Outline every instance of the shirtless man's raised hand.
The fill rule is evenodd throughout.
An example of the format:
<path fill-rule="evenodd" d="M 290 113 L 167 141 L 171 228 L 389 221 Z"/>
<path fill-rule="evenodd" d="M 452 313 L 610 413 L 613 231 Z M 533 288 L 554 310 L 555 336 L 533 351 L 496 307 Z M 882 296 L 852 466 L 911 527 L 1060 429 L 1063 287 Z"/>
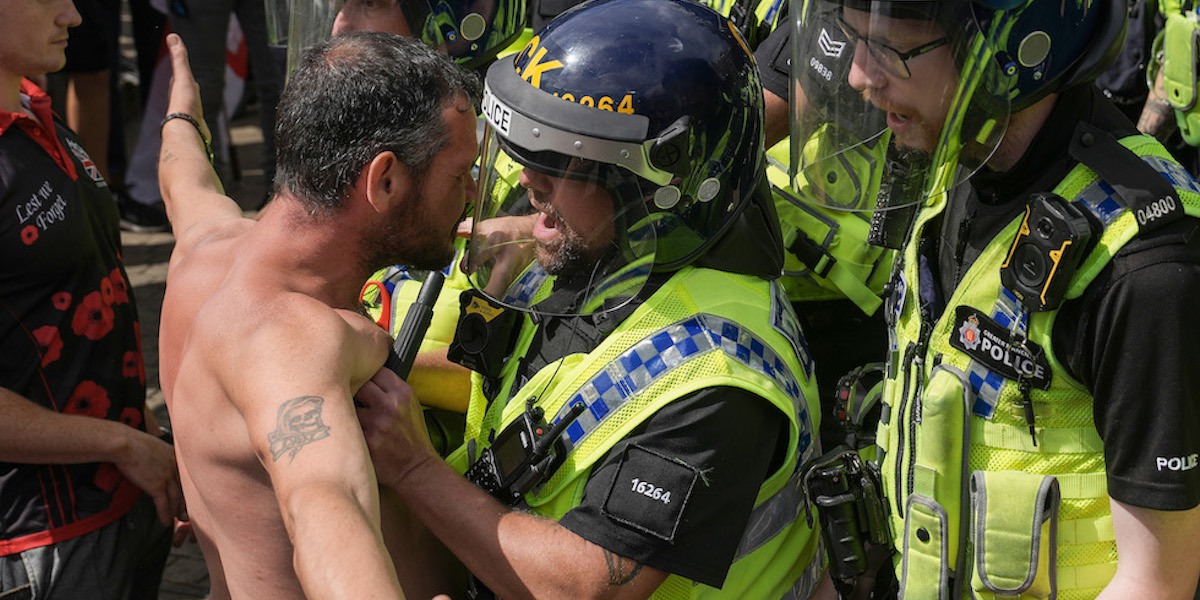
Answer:
<path fill-rule="evenodd" d="M 359 311 L 358 294 L 362 282 L 375 269 L 395 262 L 434 269 L 450 260 L 456 223 L 476 190 L 470 171 L 476 155 L 474 103 L 479 84 L 447 59 L 414 40 L 374 33 L 340 36 L 313 49 L 293 74 L 277 110 L 278 169 L 276 195 L 255 221 L 244 217 L 235 201 L 225 196 L 207 161 L 202 139 L 208 139 L 184 47 L 174 34 L 167 39 L 174 71 L 168 114 L 185 113 L 197 120 L 170 118 L 165 122 L 159 170 L 163 195 L 176 237 L 161 320 L 161 377 L 173 423 L 185 496 L 210 571 L 213 598 L 393 598 L 402 596 L 395 570 L 380 533 L 380 507 L 376 478 L 355 413 L 353 395 L 384 363 L 391 339 Z"/>

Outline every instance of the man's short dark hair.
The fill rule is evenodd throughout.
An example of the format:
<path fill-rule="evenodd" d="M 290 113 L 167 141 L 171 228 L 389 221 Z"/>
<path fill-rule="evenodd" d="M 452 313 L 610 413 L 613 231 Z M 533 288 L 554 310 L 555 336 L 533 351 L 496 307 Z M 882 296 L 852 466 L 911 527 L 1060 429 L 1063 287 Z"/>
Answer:
<path fill-rule="evenodd" d="M 440 112 L 447 106 L 460 99 L 474 109 L 481 90 L 477 76 L 455 65 L 452 60 L 414 39 L 378 32 L 356 32 L 337 36 L 308 50 L 291 76 L 278 104 L 275 136 L 277 157 L 276 190 L 286 190 L 314 209 L 338 210 L 365 166 L 381 152 L 392 151 L 409 170 L 410 177 L 419 185 L 435 154 L 446 144 L 449 129 Z"/>

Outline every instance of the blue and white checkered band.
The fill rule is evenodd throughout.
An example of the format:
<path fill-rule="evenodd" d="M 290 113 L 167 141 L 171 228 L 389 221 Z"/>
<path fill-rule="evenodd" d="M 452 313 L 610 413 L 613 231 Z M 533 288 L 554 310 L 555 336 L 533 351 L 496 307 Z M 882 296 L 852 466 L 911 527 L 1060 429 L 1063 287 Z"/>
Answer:
<path fill-rule="evenodd" d="M 1172 186 L 1178 189 L 1189 191 L 1195 193 L 1200 193 L 1200 183 L 1181 165 L 1169 158 L 1157 156 L 1147 156 L 1142 158 L 1165 177 Z"/>
<path fill-rule="evenodd" d="M 903 272 L 897 273 L 895 288 L 888 301 L 890 302 L 890 314 L 892 323 L 898 323 L 907 298 L 908 285 Z"/>
<path fill-rule="evenodd" d="M 770 283 L 771 297 L 771 325 L 777 331 L 789 342 L 806 376 L 811 376 L 814 368 L 810 350 L 801 328 L 798 318 L 780 283 L 776 280 Z"/>
<path fill-rule="evenodd" d="M 395 287 L 404 281 L 417 281 L 410 271 L 408 267 L 404 265 L 394 265 L 386 268 L 380 279 L 389 293 L 394 292 Z M 465 253 L 465 246 L 457 250 L 454 259 L 445 267 L 440 271 L 447 277 L 452 276 L 454 270 L 461 261 Z M 422 273 L 425 271 L 417 271 Z"/>
<path fill-rule="evenodd" d="M 402 282 L 414 279 L 406 266 L 402 265 L 394 265 L 386 268 L 380 279 L 389 293 L 393 292 L 396 286 Z"/>
<path fill-rule="evenodd" d="M 907 286 L 902 267 L 896 266 L 894 270 L 894 289 L 884 298 L 883 315 L 888 326 L 888 348 L 889 356 L 894 355 L 898 348 L 897 326 L 906 298 Z"/>
<path fill-rule="evenodd" d="M 783 4 L 784 4 L 783 0 L 773 0 L 770 5 L 770 7 L 767 12 L 763 17 L 761 23 L 773 23 L 780 11 Z"/>
<path fill-rule="evenodd" d="M 790 368 L 773 349 L 751 332 L 737 323 L 721 317 L 702 313 L 667 326 L 639 341 L 606 366 L 579 388 L 570 400 L 561 407 L 553 422 L 557 423 L 574 404 L 583 403 L 588 407 L 566 430 L 562 438 L 570 451 L 598 428 L 602 421 L 668 373 L 692 360 L 719 349 L 729 357 L 771 379 L 791 400 L 801 428 L 798 450 L 806 460 L 812 452 L 812 429 L 804 393 Z"/>
<path fill-rule="evenodd" d="M 967 370 L 969 384 L 975 396 L 972 408 L 974 414 L 990 420 L 993 416 L 1000 395 L 1000 391 L 1006 381 L 1004 377 L 994 372 L 977 360 L 972 359 Z M 1001 285 L 1000 292 L 991 314 L 994 321 L 1017 336 L 1024 337 L 1028 324 L 1028 315 L 1017 297 Z"/>
<path fill-rule="evenodd" d="M 1103 223 L 1106 228 L 1127 210 L 1121 198 L 1112 186 L 1102 179 L 1097 179 L 1078 194 L 1074 200 L 1086 208 Z M 1170 159 L 1157 156 L 1143 156 L 1142 159 L 1155 169 L 1176 189 L 1200 193 L 1200 184 L 1181 165 Z"/>
<path fill-rule="evenodd" d="M 546 281 L 549 275 L 539 263 L 535 262 L 528 268 L 522 274 L 506 291 L 502 302 L 512 307 L 527 307 L 533 298 Z"/>

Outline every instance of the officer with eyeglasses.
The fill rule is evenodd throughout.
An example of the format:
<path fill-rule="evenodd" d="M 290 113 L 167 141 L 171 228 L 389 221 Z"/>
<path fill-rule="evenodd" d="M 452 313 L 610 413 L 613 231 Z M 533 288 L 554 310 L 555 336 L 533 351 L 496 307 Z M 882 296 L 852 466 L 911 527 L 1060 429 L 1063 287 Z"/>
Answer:
<path fill-rule="evenodd" d="M 1194 541 L 1200 533 L 1200 435 L 1200 312 L 1200 187 L 1156 140 L 1139 132 L 1091 83 L 1115 58 L 1124 40 L 1126 1 L 1060 2 L 1021 0 L 950 1 L 796 0 L 793 4 L 792 90 L 805 96 L 792 115 L 794 174 L 799 182 L 886 138 L 889 158 L 879 166 L 878 225 L 902 241 L 884 309 L 890 336 L 876 459 L 865 467 L 871 489 L 882 491 L 885 518 L 861 524 L 871 539 L 889 540 L 894 576 L 874 587 L 875 597 L 1193 598 L 1200 570 Z M 883 112 L 878 124 L 860 116 Z M 848 65 L 834 76 L 829 62 Z"/>

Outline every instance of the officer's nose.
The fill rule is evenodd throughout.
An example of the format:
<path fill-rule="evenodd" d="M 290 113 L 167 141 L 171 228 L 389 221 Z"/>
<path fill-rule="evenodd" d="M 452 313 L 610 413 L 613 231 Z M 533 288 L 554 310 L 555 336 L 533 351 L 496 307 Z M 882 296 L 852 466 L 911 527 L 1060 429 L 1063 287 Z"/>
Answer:
<path fill-rule="evenodd" d="M 549 192 L 552 188 L 552 178 L 545 174 L 529 168 L 523 168 L 519 176 L 519 186 L 539 192 Z"/>
<path fill-rule="evenodd" d="M 873 54 L 865 42 L 860 40 L 855 43 L 854 54 L 848 77 L 848 82 L 854 90 L 863 91 L 870 89 L 877 89 L 886 85 L 887 74 L 883 69 L 882 65 Z"/>

